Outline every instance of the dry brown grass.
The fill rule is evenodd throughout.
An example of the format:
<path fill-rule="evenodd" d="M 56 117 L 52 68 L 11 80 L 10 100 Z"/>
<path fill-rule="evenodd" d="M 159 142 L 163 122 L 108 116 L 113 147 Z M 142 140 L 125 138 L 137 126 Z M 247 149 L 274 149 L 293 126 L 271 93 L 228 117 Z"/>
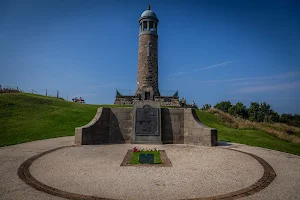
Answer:
<path fill-rule="evenodd" d="M 214 114 L 228 127 L 238 129 L 249 129 L 263 131 L 276 136 L 281 139 L 292 142 L 296 143 L 300 143 L 300 137 L 294 134 L 296 133 L 300 134 L 300 128 L 281 123 L 263 123 L 253 122 L 241 118 L 237 118 L 230 115 L 229 114 L 217 109 L 213 108 L 212 108 L 207 111 Z"/>

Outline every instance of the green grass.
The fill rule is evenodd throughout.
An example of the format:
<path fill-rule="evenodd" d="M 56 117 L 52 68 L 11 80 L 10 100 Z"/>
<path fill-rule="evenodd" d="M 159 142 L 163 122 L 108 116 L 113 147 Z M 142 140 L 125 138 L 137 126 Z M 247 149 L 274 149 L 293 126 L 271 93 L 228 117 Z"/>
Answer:
<path fill-rule="evenodd" d="M 262 147 L 266 148 L 294 154 L 300 155 L 300 144 L 293 143 L 279 139 L 275 136 L 262 131 L 252 130 L 243 130 L 226 127 L 220 120 L 218 120 L 216 116 L 210 113 L 202 111 L 197 111 L 197 115 L 202 122 L 209 127 L 216 128 L 218 129 L 218 140 L 222 140 L 222 141 L 239 143 L 254 146 Z"/>
<path fill-rule="evenodd" d="M 38 140 L 66 136 L 73 136 L 75 127 L 79 127 L 84 125 L 91 121 L 95 115 L 98 107 L 130 107 L 132 106 L 120 105 L 91 105 L 74 103 L 51 97 L 22 93 L 12 93 L 8 94 L 0 94 L 0 146 L 4 146 Z M 252 130 L 241 130 L 227 127 L 218 120 L 216 116 L 207 112 L 197 111 L 197 115 L 203 123 L 210 127 L 217 128 L 219 140 L 239 143 L 262 147 L 290 153 L 300 155 L 300 144 L 290 142 L 279 139 L 275 136 L 262 131 Z"/>
<path fill-rule="evenodd" d="M 130 164 L 142 164 L 140 163 L 139 162 L 139 156 L 141 153 L 148 154 L 154 154 L 154 163 L 152 164 L 162 164 L 162 162 L 160 156 L 160 151 L 142 151 L 138 152 L 133 152 L 132 155 L 131 159 Z"/>
<path fill-rule="evenodd" d="M 70 136 L 74 135 L 75 127 L 83 126 L 92 120 L 96 113 L 98 107 L 102 106 L 105 107 L 127 107 L 129 106 L 111 105 L 87 105 L 65 101 L 60 99 L 38 95 L 22 93 L 5 93 L 0 95 L 0 146 L 4 146 L 9 145 L 44 139 L 65 136 Z"/>

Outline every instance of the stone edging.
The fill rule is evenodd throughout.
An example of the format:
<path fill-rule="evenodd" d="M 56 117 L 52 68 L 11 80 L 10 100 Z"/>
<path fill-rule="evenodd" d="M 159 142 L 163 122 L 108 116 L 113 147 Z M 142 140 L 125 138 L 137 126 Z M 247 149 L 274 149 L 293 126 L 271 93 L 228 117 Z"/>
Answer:
<path fill-rule="evenodd" d="M 159 150 L 160 152 L 160 156 L 162 163 L 163 164 L 130 164 L 131 156 L 133 152 L 133 150 L 128 150 L 128 151 L 125 156 L 120 166 L 126 166 L 143 167 L 172 167 L 171 161 L 169 159 L 165 151 L 166 150 Z"/>
<path fill-rule="evenodd" d="M 100 200 L 109 199 L 100 197 L 73 193 L 57 189 L 44 184 L 36 179 L 32 176 L 29 169 L 31 164 L 37 159 L 47 154 L 55 151 L 61 149 L 69 147 L 74 147 L 74 145 L 69 146 L 65 146 L 57 148 L 41 153 L 30 158 L 21 164 L 18 170 L 18 174 L 19 178 L 23 180 L 27 184 L 37 190 L 53 195 L 68 199 L 77 200 Z M 234 151 L 242 153 L 250 156 L 257 160 L 263 167 L 264 171 L 263 176 L 256 182 L 250 186 L 240 190 L 221 195 L 214 196 L 210 197 L 205 197 L 193 198 L 193 200 L 229 200 L 236 199 L 252 195 L 262 190 L 268 186 L 275 178 L 276 174 L 274 170 L 266 161 L 259 157 L 253 154 L 244 152 L 238 150 L 227 148 L 223 148 L 225 149 Z"/>

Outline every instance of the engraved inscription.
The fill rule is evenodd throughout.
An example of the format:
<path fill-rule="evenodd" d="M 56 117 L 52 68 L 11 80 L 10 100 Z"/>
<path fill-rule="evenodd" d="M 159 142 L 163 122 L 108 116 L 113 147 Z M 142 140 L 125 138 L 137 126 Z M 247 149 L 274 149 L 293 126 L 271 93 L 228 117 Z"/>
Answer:
<path fill-rule="evenodd" d="M 158 108 L 153 108 L 149 105 L 146 105 L 142 107 L 144 108 L 138 108 L 137 107 L 136 112 L 135 131 L 136 135 L 151 136 L 155 136 L 159 135 L 158 126 Z"/>

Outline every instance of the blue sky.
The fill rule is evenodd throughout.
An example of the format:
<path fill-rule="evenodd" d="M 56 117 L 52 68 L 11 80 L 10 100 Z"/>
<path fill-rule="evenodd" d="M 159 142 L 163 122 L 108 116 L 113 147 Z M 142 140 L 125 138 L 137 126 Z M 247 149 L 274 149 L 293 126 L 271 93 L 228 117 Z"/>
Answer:
<path fill-rule="evenodd" d="M 166 93 L 178 89 L 180 97 L 185 97 L 189 103 L 193 100 L 200 106 L 207 103 L 213 105 L 226 99 L 234 103 L 240 101 L 249 106 L 251 101 L 268 102 L 274 110 L 280 113 L 300 113 L 300 1 L 256 1 L 216 1 L 212 0 L 166 1 L 123 1 L 119 0 L 91 1 L 66 0 L 62 1 L 2 0 L 0 6 L 0 84 L 20 88 L 27 91 L 34 89 L 37 93 L 45 93 L 45 88 L 53 96 L 58 89 L 61 96 L 70 99 L 75 96 L 82 96 L 89 104 L 109 104 L 114 102 L 116 88 L 127 93 L 135 91 L 137 79 L 138 32 L 138 19 L 149 3 L 159 19 L 158 31 L 159 37 L 159 89 Z"/>

